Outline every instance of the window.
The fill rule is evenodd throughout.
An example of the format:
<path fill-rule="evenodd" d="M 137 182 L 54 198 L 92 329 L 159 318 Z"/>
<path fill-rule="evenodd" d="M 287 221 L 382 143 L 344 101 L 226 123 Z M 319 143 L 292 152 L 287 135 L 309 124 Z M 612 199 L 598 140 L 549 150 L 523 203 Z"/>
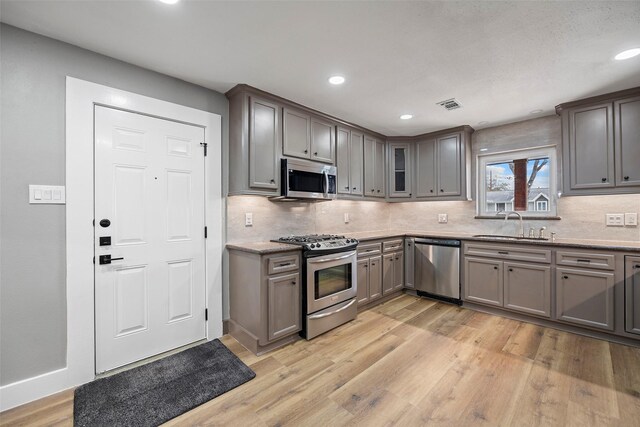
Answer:
<path fill-rule="evenodd" d="M 481 155 L 478 156 L 478 188 L 477 209 L 479 216 L 488 215 L 493 216 L 502 211 L 516 211 L 529 216 L 556 216 L 555 202 L 556 198 L 556 158 L 555 147 L 541 147 L 539 148 Z"/>

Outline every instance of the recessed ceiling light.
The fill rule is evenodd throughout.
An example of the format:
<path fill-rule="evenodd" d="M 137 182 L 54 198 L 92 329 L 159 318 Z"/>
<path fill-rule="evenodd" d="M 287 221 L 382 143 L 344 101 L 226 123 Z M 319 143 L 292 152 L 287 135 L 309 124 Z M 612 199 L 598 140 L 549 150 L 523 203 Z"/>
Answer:
<path fill-rule="evenodd" d="M 488 148 L 482 148 L 478 151 L 484 152 L 488 151 Z"/>
<path fill-rule="evenodd" d="M 541 109 L 536 109 L 531 111 L 530 110 L 530 114 L 536 114 L 541 113 L 544 111 Z"/>
<path fill-rule="evenodd" d="M 158 0 L 161 2 L 167 4 L 175 4 L 179 2 L 181 0 Z"/>
<path fill-rule="evenodd" d="M 404 120 L 408 120 L 413 118 L 413 115 L 411 114 L 404 114 L 400 116 L 400 119 Z"/>
<path fill-rule="evenodd" d="M 626 50 L 616 55 L 615 58 L 617 60 L 624 60 L 640 55 L 640 48 L 635 48 L 627 50 Z"/>
<path fill-rule="evenodd" d="M 345 78 L 343 76 L 335 75 L 337 76 L 333 76 L 328 79 L 329 83 L 333 84 L 334 85 L 339 85 L 344 83 L 345 82 Z"/>

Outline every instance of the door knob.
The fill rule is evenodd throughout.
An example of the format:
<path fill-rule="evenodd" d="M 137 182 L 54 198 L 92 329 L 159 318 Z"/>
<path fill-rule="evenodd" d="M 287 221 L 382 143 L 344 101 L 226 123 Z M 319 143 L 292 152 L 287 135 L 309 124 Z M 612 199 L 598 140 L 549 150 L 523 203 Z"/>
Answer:
<path fill-rule="evenodd" d="M 100 265 L 111 264 L 112 261 L 118 260 L 122 260 L 125 258 L 121 257 L 117 258 L 112 258 L 110 254 L 106 254 L 108 255 L 103 255 L 99 256 L 99 263 Z"/>

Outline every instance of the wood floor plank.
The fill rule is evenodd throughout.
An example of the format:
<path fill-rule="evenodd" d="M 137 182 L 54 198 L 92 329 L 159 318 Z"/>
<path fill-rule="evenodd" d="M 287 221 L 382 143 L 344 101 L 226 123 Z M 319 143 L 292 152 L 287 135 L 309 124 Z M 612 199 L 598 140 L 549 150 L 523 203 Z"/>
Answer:
<path fill-rule="evenodd" d="M 256 372 L 256 378 L 168 422 L 166 426 L 418 426 L 566 426 L 640 426 L 640 348 L 618 345 L 411 296 L 403 295 L 359 314 L 357 320 L 335 329 L 311 341 L 301 340 L 261 356 L 253 355 L 230 336 L 221 337 L 221 341 Z M 72 426 L 73 389 L 0 414 L 0 426 Z"/>

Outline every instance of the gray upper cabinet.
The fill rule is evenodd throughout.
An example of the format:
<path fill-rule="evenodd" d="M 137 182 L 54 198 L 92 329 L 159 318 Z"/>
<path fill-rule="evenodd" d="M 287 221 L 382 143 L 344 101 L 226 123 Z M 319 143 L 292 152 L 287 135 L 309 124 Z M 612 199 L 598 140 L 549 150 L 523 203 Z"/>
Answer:
<path fill-rule="evenodd" d="M 389 168 L 389 197 L 396 198 L 410 198 L 412 195 L 412 189 L 411 157 L 410 143 L 394 142 L 396 143 L 389 143 L 389 158 L 388 162 Z"/>
<path fill-rule="evenodd" d="M 625 330 L 630 333 L 639 334 L 640 336 L 640 257 L 627 256 L 625 259 Z"/>
<path fill-rule="evenodd" d="M 634 186 L 640 186 L 640 96 L 622 100 L 616 101 L 614 105 L 616 153 L 620 153 L 616 156 L 616 185 L 621 187 Z"/>
<path fill-rule="evenodd" d="M 311 116 L 311 160 L 334 164 L 335 160 L 335 126 L 331 123 Z"/>
<path fill-rule="evenodd" d="M 556 318 L 563 321 L 589 327 L 611 331 L 614 329 L 614 273 L 582 269 L 560 268 L 556 268 Z"/>
<path fill-rule="evenodd" d="M 363 196 L 362 186 L 363 180 L 363 153 L 364 137 L 362 133 L 342 127 L 338 127 L 336 132 L 337 136 L 336 152 L 337 178 L 337 190 L 339 194 Z"/>
<path fill-rule="evenodd" d="M 335 127 L 333 123 L 299 111 L 287 108 L 283 108 L 283 155 L 301 158 L 333 164 L 335 160 Z"/>
<path fill-rule="evenodd" d="M 278 150 L 280 138 L 279 128 L 280 124 L 280 107 L 273 103 L 251 96 L 250 101 L 249 146 L 249 187 L 274 190 L 278 190 Z"/>
<path fill-rule="evenodd" d="M 384 144 L 374 138 L 369 136 L 364 136 L 364 195 L 370 197 L 385 197 L 384 178 L 385 167 Z"/>
<path fill-rule="evenodd" d="M 569 129 L 570 133 L 569 148 L 569 163 L 570 189 L 606 188 L 615 186 L 614 177 L 613 111 L 611 103 L 606 103 L 573 110 L 569 111 Z"/>
<path fill-rule="evenodd" d="M 417 185 L 416 190 L 416 195 L 418 198 L 431 197 L 438 197 L 436 161 L 436 144 L 435 140 L 424 140 L 416 142 L 416 181 Z"/>
<path fill-rule="evenodd" d="M 562 119 L 563 189 L 563 193 L 569 195 L 613 194 L 640 192 L 640 147 L 640 87 L 628 90 L 563 104 L 557 106 L 556 111 Z"/>
<path fill-rule="evenodd" d="M 283 155 L 310 159 L 310 155 L 311 128 L 311 117 L 307 114 L 286 108 L 283 108 Z"/>
<path fill-rule="evenodd" d="M 436 165 L 438 172 L 438 196 L 456 196 L 461 194 L 460 183 L 461 176 L 460 172 L 462 161 L 461 144 L 460 135 L 456 134 L 437 139 L 436 147 L 438 160 Z"/>

